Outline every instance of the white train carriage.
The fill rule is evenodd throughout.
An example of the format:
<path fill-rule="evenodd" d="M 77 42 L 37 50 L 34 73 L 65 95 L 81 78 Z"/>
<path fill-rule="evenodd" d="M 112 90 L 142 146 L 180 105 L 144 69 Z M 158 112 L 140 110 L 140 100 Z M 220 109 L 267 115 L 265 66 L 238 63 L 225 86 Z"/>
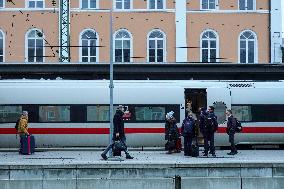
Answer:
<path fill-rule="evenodd" d="M 115 105 L 123 104 L 132 114 L 131 119 L 125 122 L 128 145 L 137 147 L 146 146 L 164 146 L 164 120 L 166 112 L 173 111 L 180 127 L 188 108 L 196 114 L 199 107 L 213 105 L 215 106 L 219 124 L 219 129 L 215 139 L 217 145 L 228 145 L 228 138 L 225 132 L 226 120 L 225 109 L 232 109 L 235 114 L 243 123 L 244 131 L 236 137 L 237 142 L 250 144 L 261 143 L 279 144 L 284 142 L 284 85 L 283 81 L 275 82 L 236 82 L 214 81 L 150 81 L 115 81 L 114 100 Z M 104 146 L 108 144 L 109 122 L 109 81 L 60 80 L 0 80 L 0 147 L 18 147 L 18 140 L 15 136 L 15 123 L 22 110 L 29 111 L 30 132 L 36 136 L 37 147 L 62 147 L 75 146 L 83 147 Z"/>

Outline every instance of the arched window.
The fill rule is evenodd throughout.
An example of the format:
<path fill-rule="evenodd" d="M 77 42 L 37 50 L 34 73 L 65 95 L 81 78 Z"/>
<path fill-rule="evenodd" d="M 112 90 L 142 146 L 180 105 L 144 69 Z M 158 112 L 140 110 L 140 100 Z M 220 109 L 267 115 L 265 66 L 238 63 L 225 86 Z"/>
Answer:
<path fill-rule="evenodd" d="M 119 30 L 115 35 L 115 62 L 130 62 L 131 53 L 132 47 L 132 42 L 131 35 L 128 31 L 123 29 L 124 30 Z"/>
<path fill-rule="evenodd" d="M 213 31 L 209 30 L 210 31 L 206 31 L 201 34 L 201 61 L 204 62 L 216 62 L 217 58 L 218 58 L 219 49 L 218 48 L 219 43 L 217 34 Z"/>
<path fill-rule="evenodd" d="M 96 32 L 93 30 L 86 30 L 82 32 L 80 36 L 80 61 L 83 62 L 97 62 L 98 60 L 98 53 L 97 42 L 98 44 L 97 36 Z"/>
<path fill-rule="evenodd" d="M 44 47 L 44 42 L 43 38 L 44 36 L 42 32 L 40 30 L 36 29 L 33 29 L 26 33 L 26 60 L 29 62 L 43 62 L 44 60 L 44 50 L 43 45 Z"/>
<path fill-rule="evenodd" d="M 165 42 L 166 44 L 165 36 L 162 31 L 157 30 L 153 30 L 155 31 L 150 32 L 148 36 L 148 62 L 165 62 L 165 49 L 166 47 Z"/>
<path fill-rule="evenodd" d="M 4 62 L 4 50 L 5 52 L 4 45 L 4 35 L 2 31 L 0 29 L 0 62 Z"/>
<path fill-rule="evenodd" d="M 239 38 L 239 62 L 242 63 L 256 63 L 257 61 L 257 39 L 255 33 L 251 31 L 246 31 L 242 32 Z"/>

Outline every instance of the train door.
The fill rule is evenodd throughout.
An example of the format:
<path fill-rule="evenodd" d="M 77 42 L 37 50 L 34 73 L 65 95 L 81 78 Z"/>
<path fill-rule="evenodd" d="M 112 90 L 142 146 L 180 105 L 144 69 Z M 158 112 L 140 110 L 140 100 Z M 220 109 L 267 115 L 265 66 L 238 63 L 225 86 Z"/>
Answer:
<path fill-rule="evenodd" d="M 218 119 L 218 124 L 224 124 L 226 120 L 226 114 L 225 116 L 226 109 L 231 109 L 231 96 L 230 89 L 228 88 L 207 88 L 207 107 L 212 106 L 214 106 L 215 110 L 215 113 Z"/>
<path fill-rule="evenodd" d="M 199 108 L 202 107 L 207 107 L 207 94 L 206 89 L 185 89 L 185 102 L 186 108 L 185 115 L 186 117 L 188 113 L 192 113 L 193 117 L 196 119 L 197 119 L 199 112 Z M 198 131 L 198 138 L 199 144 L 203 144 L 204 143 L 202 134 L 201 133 L 199 129 Z"/>

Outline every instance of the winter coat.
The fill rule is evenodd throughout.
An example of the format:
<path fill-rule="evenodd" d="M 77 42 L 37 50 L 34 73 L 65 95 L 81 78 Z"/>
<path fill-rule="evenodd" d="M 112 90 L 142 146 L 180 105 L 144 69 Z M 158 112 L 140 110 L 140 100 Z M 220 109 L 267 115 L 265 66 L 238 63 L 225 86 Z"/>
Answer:
<path fill-rule="evenodd" d="M 114 126 L 113 139 L 117 138 L 116 137 L 116 133 L 119 133 L 119 137 L 122 139 L 123 138 L 125 138 L 124 126 L 124 122 L 122 118 L 124 114 L 121 110 L 117 110 L 114 116 L 113 121 Z"/>
<path fill-rule="evenodd" d="M 18 133 L 21 134 L 28 134 L 28 118 L 27 116 L 23 116 L 23 114 L 20 118 L 18 128 Z"/>
<path fill-rule="evenodd" d="M 237 133 L 236 132 L 236 119 L 232 116 L 234 115 L 232 115 L 228 117 L 227 126 L 226 130 L 228 135 L 233 134 Z"/>
<path fill-rule="evenodd" d="M 181 132 L 184 137 L 193 137 L 191 138 L 195 137 L 197 132 L 196 123 L 193 117 L 186 117 L 183 121 L 181 129 Z M 193 121 L 193 128 L 191 133 L 190 134 L 184 133 L 185 122 L 186 123 L 188 121 Z"/>

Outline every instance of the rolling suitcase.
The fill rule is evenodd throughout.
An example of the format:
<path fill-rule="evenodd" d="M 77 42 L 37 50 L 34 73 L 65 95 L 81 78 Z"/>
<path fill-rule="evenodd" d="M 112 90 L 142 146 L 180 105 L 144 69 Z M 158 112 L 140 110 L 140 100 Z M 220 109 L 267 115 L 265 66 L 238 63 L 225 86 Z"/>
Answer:
<path fill-rule="evenodd" d="M 192 148 L 191 151 L 191 156 L 194 157 L 198 157 L 199 155 L 199 147 L 197 139 L 197 138 L 196 136 L 195 144 L 193 144 L 191 148 Z"/>
<path fill-rule="evenodd" d="M 27 155 L 33 154 L 35 149 L 35 140 L 34 136 L 30 135 L 24 135 L 26 136 L 22 136 L 20 140 L 20 154 Z"/>

